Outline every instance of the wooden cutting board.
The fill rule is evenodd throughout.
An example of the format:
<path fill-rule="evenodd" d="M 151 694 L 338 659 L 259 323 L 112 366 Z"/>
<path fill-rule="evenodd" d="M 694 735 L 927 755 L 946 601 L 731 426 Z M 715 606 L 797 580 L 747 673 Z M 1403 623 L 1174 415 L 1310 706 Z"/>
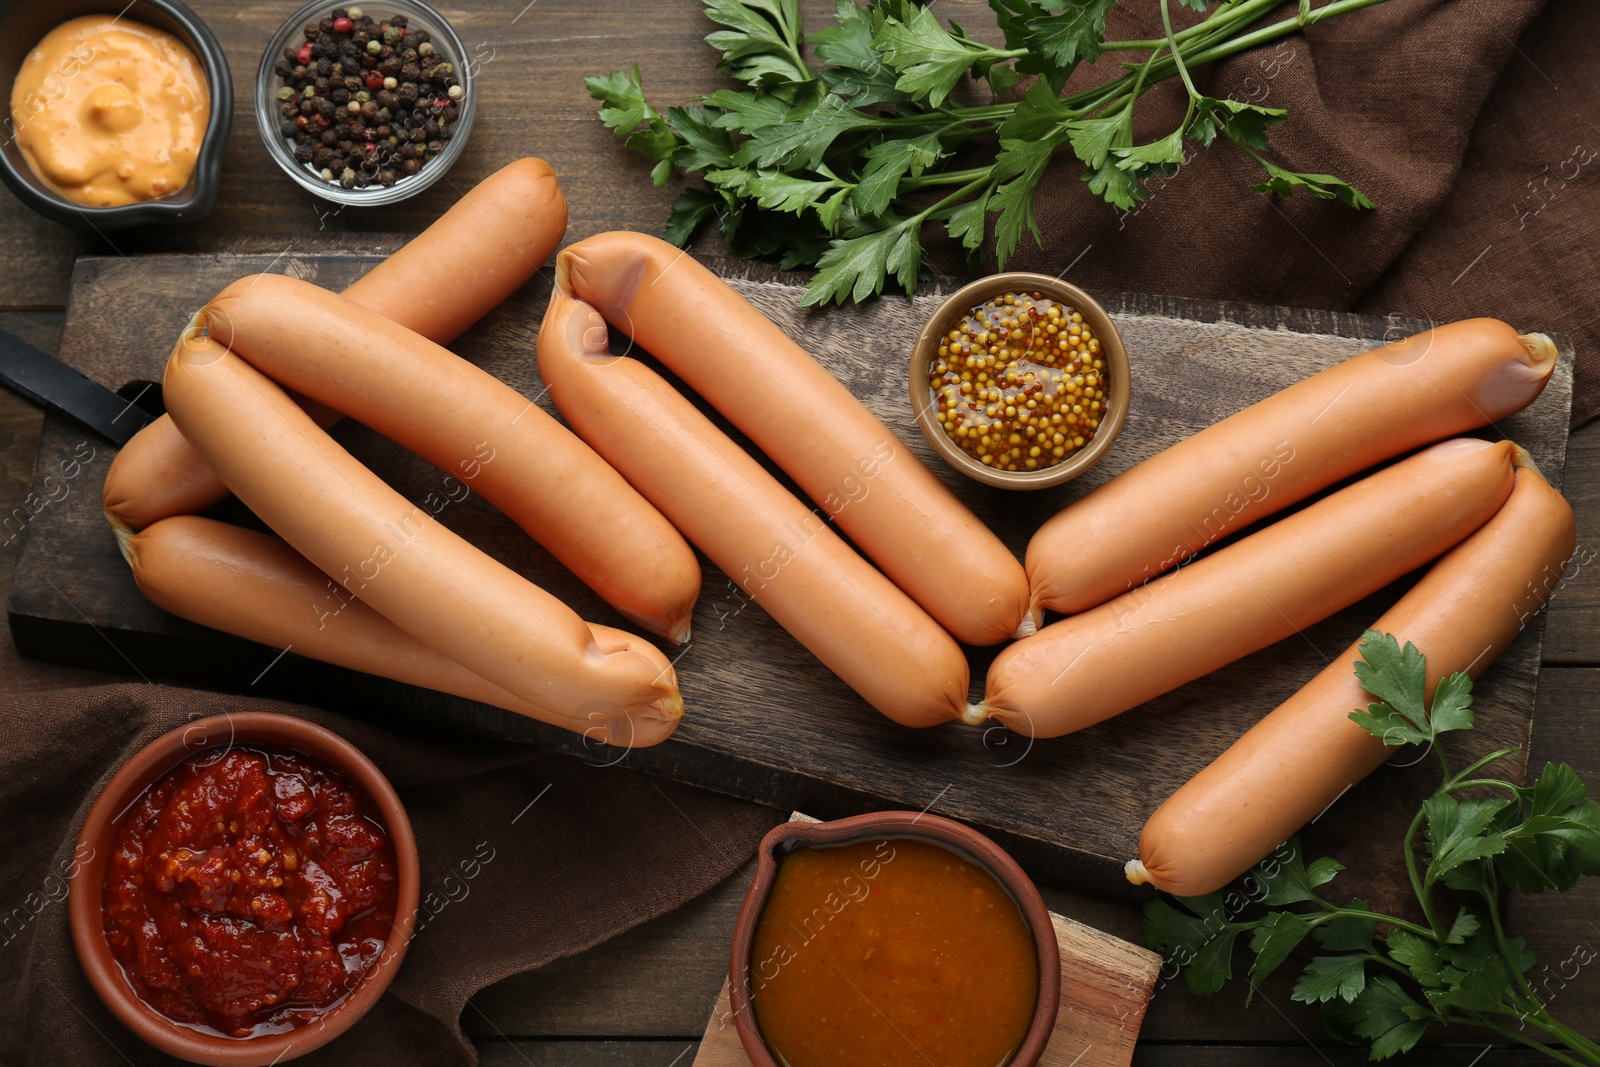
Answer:
<path fill-rule="evenodd" d="M 1038 878 L 1101 891 L 1126 891 L 1120 873 L 1146 817 L 1164 798 L 1358 636 L 1401 592 L 1393 587 L 1318 626 L 1107 723 L 1065 738 L 1032 742 L 1004 731 L 951 724 L 923 731 L 901 728 L 871 710 L 708 562 L 691 644 L 673 652 L 689 714 L 672 740 L 651 750 L 615 751 L 508 712 L 334 668 L 221 635 L 164 614 L 139 596 L 99 511 L 99 490 L 114 449 L 63 419 L 48 419 L 27 514 L 12 517 L 0 537 L 24 537 L 9 609 L 14 639 L 24 654 L 194 686 L 296 699 L 439 730 L 465 730 L 571 750 L 597 766 L 624 765 L 776 806 L 830 818 L 878 808 L 927 809 L 968 822 L 997 838 Z M 1285 385 L 1382 341 L 1426 327 L 1428 323 L 1148 297 L 1104 298 L 1124 335 L 1133 369 L 1133 411 L 1111 455 L 1084 478 L 1061 489 L 1023 494 L 983 487 L 954 474 L 933 457 L 911 419 L 904 381 L 911 343 L 939 296 L 882 299 L 864 307 L 800 311 L 795 287 L 767 280 L 735 279 L 735 286 L 839 376 L 1019 554 L 1043 519 L 1117 472 Z M 232 279 L 260 271 L 289 273 L 338 290 L 369 268 L 377 256 L 351 253 L 299 254 L 292 246 L 275 256 L 239 254 L 85 258 L 76 267 L 61 357 L 113 389 L 159 377 L 168 351 L 193 310 Z M 360 426 L 345 424 L 337 434 L 351 450 L 421 506 L 445 500 L 439 520 L 561 597 L 591 621 L 627 624 L 516 527 L 474 495 L 458 502 L 460 483 Z M 1426 773 L 1386 770 L 1345 796 L 1313 830 L 1311 848 L 1330 850 L 1363 875 L 1362 891 L 1381 900 L 1397 873 L 1390 858 L 1408 812 L 1432 785 Z M 533 342 L 550 287 L 548 270 L 456 343 L 455 349 L 553 411 L 537 377 Z M 1479 683 L 1480 724 L 1462 746 L 1476 753 L 1529 741 L 1543 618 L 1528 627 Z M 1543 396 L 1526 411 L 1487 432 L 1517 439 L 1558 485 L 1564 460 L 1571 391 L 1570 345 Z M 975 696 L 995 650 L 971 651 Z M 77 477 L 43 479 L 76 456 Z M 218 514 L 249 521 L 231 501 Z"/>

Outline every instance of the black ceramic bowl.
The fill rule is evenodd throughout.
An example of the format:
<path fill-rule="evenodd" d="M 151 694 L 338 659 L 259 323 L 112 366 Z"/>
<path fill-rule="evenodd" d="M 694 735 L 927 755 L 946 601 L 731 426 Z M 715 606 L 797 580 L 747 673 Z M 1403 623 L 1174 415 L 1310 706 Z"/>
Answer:
<path fill-rule="evenodd" d="M 206 24 L 177 0 L 0 0 L 0 87 L 6 122 L 0 137 L 0 176 L 18 198 L 37 212 L 59 223 L 103 231 L 161 222 L 196 221 L 209 214 L 217 198 L 222 157 L 232 122 L 233 89 L 231 75 L 221 46 Z M 166 31 L 182 41 L 202 63 L 210 98 L 210 117 L 193 173 L 183 189 L 159 199 L 115 207 L 87 207 L 64 198 L 33 173 L 16 142 L 10 123 L 10 93 L 23 60 L 45 35 L 63 22 L 89 14 L 118 15 Z"/>

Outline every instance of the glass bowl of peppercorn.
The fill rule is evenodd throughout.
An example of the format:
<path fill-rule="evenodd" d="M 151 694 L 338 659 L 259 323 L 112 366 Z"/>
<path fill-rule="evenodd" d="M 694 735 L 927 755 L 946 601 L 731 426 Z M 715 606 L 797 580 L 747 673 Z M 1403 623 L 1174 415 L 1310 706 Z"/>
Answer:
<path fill-rule="evenodd" d="M 267 46 L 257 75 L 255 108 L 260 132 L 271 156 L 294 181 L 317 196 L 343 205 L 374 206 L 394 203 L 430 186 L 450 168 L 465 146 L 474 111 L 472 73 L 462 42 L 441 15 L 416 0 L 378 0 L 362 5 L 312 2 L 292 15 Z"/>

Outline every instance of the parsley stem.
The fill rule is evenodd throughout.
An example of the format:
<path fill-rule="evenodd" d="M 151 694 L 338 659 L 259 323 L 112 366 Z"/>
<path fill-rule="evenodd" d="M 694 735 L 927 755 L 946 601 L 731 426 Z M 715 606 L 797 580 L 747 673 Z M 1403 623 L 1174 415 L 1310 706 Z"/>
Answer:
<path fill-rule="evenodd" d="M 1518 787 L 1507 781 L 1495 779 L 1468 779 L 1462 780 L 1459 776 L 1441 788 L 1440 792 L 1454 792 L 1475 787 L 1492 787 L 1505 790 L 1515 796 L 1519 794 Z"/>
<path fill-rule="evenodd" d="M 1107 41 L 1101 44 L 1101 51 L 1123 51 L 1152 50 L 1168 43 L 1174 37 L 1178 42 L 1187 43 L 1200 36 L 1210 36 L 1218 30 L 1231 28 L 1239 23 L 1254 21 L 1281 5 L 1281 0 L 1229 0 L 1211 13 L 1205 20 L 1166 38 L 1141 40 Z"/>
<path fill-rule="evenodd" d="M 928 112 L 891 116 L 869 116 L 862 125 L 877 129 L 929 126 L 948 126 L 952 124 L 977 123 L 990 123 L 1008 118 L 1016 109 L 1015 103 L 1000 104 L 976 107 L 941 107 Z"/>
<path fill-rule="evenodd" d="M 925 219 L 944 208 L 963 201 L 971 194 L 987 186 L 992 180 L 992 172 L 988 169 L 972 172 L 979 175 L 976 179 L 963 186 L 922 211 L 916 218 Z"/>
<path fill-rule="evenodd" d="M 1314 10 L 1304 23 L 1296 16 L 1238 36 L 1189 56 L 1187 61 L 1192 65 L 1198 67 L 1299 31 L 1304 27 L 1333 16 L 1386 2 L 1388 0 L 1332 0 L 1334 1 Z M 1157 79 L 1169 76 L 1174 72 L 1163 67 Z"/>
<path fill-rule="evenodd" d="M 1469 782 L 1459 781 L 1475 773 L 1490 764 L 1515 753 L 1520 750 L 1520 745 L 1497 750 L 1477 760 L 1465 767 L 1446 783 L 1441 791 L 1452 791 L 1463 787 L 1468 784 L 1487 784 L 1483 781 Z M 1510 783 L 1498 783 L 1509 787 Z"/>
<path fill-rule="evenodd" d="M 959 171 L 951 171 L 934 174 L 925 174 L 919 177 L 902 179 L 899 186 L 902 191 L 911 190 L 933 186 L 958 184 L 968 182 L 976 178 L 989 178 L 993 173 L 993 167 L 982 167 Z"/>
<path fill-rule="evenodd" d="M 1390 925 L 1432 940 L 1436 936 L 1432 930 L 1399 917 L 1365 910 L 1343 908 L 1333 905 L 1319 897 L 1317 899 L 1328 909 L 1326 919 L 1348 917 Z"/>
<path fill-rule="evenodd" d="M 1160 0 L 1159 6 L 1171 58 L 1187 90 L 1190 102 L 1189 113 L 1193 111 L 1193 101 L 1200 97 L 1183 59 L 1181 46 L 1177 42 L 1173 31 L 1170 13 L 1169 0 Z M 1187 113 L 1184 124 L 1188 121 Z"/>
<path fill-rule="evenodd" d="M 1472 1016 L 1445 1016 L 1443 1022 L 1473 1026 L 1481 1026 L 1519 1043 L 1541 1052 L 1559 1062 L 1578 1067 L 1590 1067 L 1594 1061 L 1587 1065 L 1582 1061 L 1569 1056 L 1531 1037 L 1479 1014 Z"/>
<path fill-rule="evenodd" d="M 1528 1002 L 1542 1018 L 1549 1018 L 1543 1003 L 1534 992 L 1523 971 L 1516 963 L 1505 932 L 1498 904 L 1498 881 L 1490 867 L 1488 874 L 1489 891 L 1483 894 L 1486 899 L 1497 948 L 1509 972 L 1514 975 L 1516 983 L 1522 990 Z"/>
<path fill-rule="evenodd" d="M 1416 856 L 1415 838 L 1422 824 L 1426 808 L 1419 809 L 1409 825 L 1403 841 L 1404 858 L 1410 882 L 1430 928 L 1429 935 L 1436 943 L 1444 944 L 1445 932 L 1439 921 L 1431 898 L 1431 891 L 1425 891 Z"/>

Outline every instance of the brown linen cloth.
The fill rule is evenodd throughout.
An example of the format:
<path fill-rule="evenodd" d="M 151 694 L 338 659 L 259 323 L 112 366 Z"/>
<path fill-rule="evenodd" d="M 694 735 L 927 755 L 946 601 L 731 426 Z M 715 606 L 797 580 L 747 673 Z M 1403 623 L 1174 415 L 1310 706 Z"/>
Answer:
<path fill-rule="evenodd" d="M 387 995 L 352 1030 L 297 1064 L 453 1066 L 477 1061 L 459 1023 L 469 996 L 490 983 L 584 949 L 703 893 L 748 860 L 760 836 L 783 818 L 775 812 L 628 771 L 625 764 L 598 768 L 568 756 L 522 746 L 437 735 L 409 736 L 337 714 L 271 701 L 128 683 L 0 696 L 0 951 L 0 1063 L 97 1065 L 176 1063 L 122 1029 L 91 990 L 74 955 L 61 881 L 46 877 L 70 862 L 77 833 L 100 786 L 130 754 L 157 735 L 198 717 L 230 711 L 265 710 L 307 718 L 351 740 L 385 772 L 406 805 L 420 847 L 423 910 L 411 948 Z M 0 668 L 28 670 L 8 647 L 0 657 Z M 6 691 L 19 689 L 15 675 L 2 679 Z"/>
<path fill-rule="evenodd" d="M 1066 151 L 1053 161 L 1035 201 L 1044 250 L 1026 233 L 1007 267 L 1064 275 L 1085 288 L 1402 315 L 1442 322 L 1477 316 L 1501 317 L 1521 329 L 1565 333 L 1578 353 L 1574 425 L 1600 414 L 1600 361 L 1588 357 L 1600 341 L 1600 304 L 1588 287 L 1600 273 L 1600 86 L 1592 61 L 1600 42 L 1600 5 L 1586 0 L 1392 0 L 1339 17 L 1194 73 L 1199 90 L 1211 95 L 1288 109 L 1289 120 L 1272 130 L 1269 158 L 1294 170 L 1337 174 L 1365 192 L 1379 206 L 1365 213 L 1305 194 L 1260 196 L 1248 188 L 1263 177 L 1258 165 L 1228 144 L 1199 150 L 1171 177 L 1151 183 L 1152 197 L 1125 213 L 1091 195 L 1080 180 L 1082 165 Z M 1174 78 L 1140 101 L 1139 141 L 1170 131 L 1182 115 L 1183 91 Z M 1110 23 L 1113 37 L 1160 37 L 1156 4 L 1119 4 Z M 941 272 L 962 273 L 962 257 L 946 243 L 934 257 Z M 1080 72 L 1097 81 L 1116 73 L 1117 53 Z M 1289 4 L 1274 19 L 1293 15 Z"/>

